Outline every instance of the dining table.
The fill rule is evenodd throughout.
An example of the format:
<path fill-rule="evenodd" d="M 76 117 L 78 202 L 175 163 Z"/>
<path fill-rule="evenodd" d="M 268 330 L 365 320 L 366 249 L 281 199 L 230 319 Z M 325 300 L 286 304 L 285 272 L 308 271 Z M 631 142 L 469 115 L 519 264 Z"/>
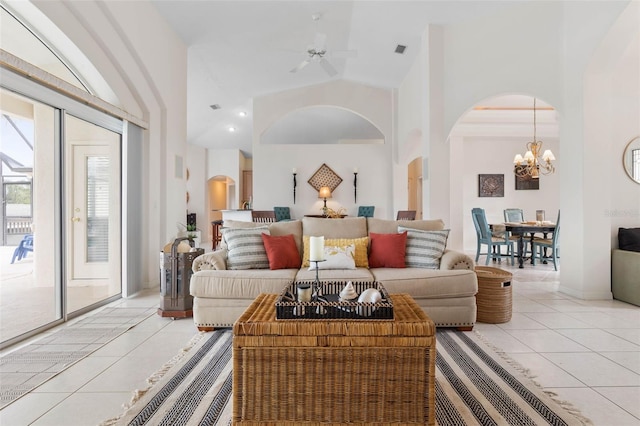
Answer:
<path fill-rule="evenodd" d="M 524 258 L 523 259 L 524 243 L 524 238 L 525 234 L 529 234 L 532 242 L 535 233 L 542 233 L 546 237 L 550 233 L 552 234 L 555 230 L 556 224 L 548 221 L 531 221 L 527 222 L 504 222 L 504 229 L 514 235 L 519 235 L 517 246 L 518 246 L 517 251 L 518 262 L 519 268 L 523 268 Z M 533 251 L 531 256 L 534 256 Z"/>

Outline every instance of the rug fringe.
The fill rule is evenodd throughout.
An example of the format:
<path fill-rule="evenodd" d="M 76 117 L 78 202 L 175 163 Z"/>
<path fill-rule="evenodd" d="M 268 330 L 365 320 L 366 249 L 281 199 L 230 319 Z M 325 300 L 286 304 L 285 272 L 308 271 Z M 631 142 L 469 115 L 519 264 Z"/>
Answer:
<path fill-rule="evenodd" d="M 527 368 L 523 366 L 517 361 L 510 357 L 507 352 L 493 344 L 488 338 L 476 330 L 473 330 L 474 334 L 488 347 L 497 354 L 510 366 L 516 370 L 533 383 L 538 389 L 551 398 L 553 402 L 554 402 L 564 409 L 578 420 L 585 425 L 593 425 L 593 422 L 587 417 L 583 415 L 579 409 L 574 406 L 571 402 L 560 399 L 557 393 L 546 389 L 535 379 L 538 377 Z"/>
<path fill-rule="evenodd" d="M 133 394 L 129 402 L 122 404 L 123 412 L 118 416 L 104 421 L 98 426 L 112 426 L 117 425 L 119 421 L 133 405 L 143 397 L 156 383 L 162 379 L 171 368 L 181 361 L 194 346 L 196 346 L 199 341 L 207 335 L 207 332 L 199 332 L 191 338 L 185 347 L 181 348 L 179 352 L 172 358 L 160 367 L 159 369 L 146 379 L 148 386 L 144 389 L 137 389 L 132 392 Z"/>

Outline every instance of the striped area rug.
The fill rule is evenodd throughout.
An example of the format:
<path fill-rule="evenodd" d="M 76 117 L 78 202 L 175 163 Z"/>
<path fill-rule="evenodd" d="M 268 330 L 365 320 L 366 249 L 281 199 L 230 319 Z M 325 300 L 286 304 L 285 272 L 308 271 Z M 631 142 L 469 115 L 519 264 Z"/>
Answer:
<path fill-rule="evenodd" d="M 449 330 L 437 330 L 436 383 L 436 421 L 438 425 L 572 425 L 591 424 L 589 420 L 582 417 L 569 406 L 555 401 L 484 345 L 475 333 Z M 229 425 L 232 417 L 231 397 L 232 387 L 232 334 L 230 330 L 219 330 L 213 333 L 199 334 L 191 341 L 192 347 L 169 363 L 161 375 L 150 378 L 151 387 L 144 391 L 137 391 L 128 410 L 118 418 L 105 421 L 101 426 L 126 425 Z"/>

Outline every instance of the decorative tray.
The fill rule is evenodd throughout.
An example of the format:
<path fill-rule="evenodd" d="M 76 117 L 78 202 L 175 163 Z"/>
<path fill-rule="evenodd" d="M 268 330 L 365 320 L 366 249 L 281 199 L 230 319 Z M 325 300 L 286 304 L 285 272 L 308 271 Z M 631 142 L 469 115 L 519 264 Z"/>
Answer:
<path fill-rule="evenodd" d="M 298 284 L 309 284 L 313 290 L 316 283 L 311 280 L 290 283 L 281 293 L 276 301 L 276 320 L 295 320 L 299 319 L 310 320 L 344 319 L 355 320 L 394 320 L 392 299 L 380 282 L 361 282 L 351 281 L 355 290 L 359 295 L 367 289 L 377 289 L 383 298 L 375 303 L 358 302 L 356 297 L 350 301 L 341 301 L 339 295 L 342 289 L 347 285 L 348 281 L 323 281 L 319 282 L 320 294 L 317 299 L 312 298 L 310 302 L 298 302 Z"/>

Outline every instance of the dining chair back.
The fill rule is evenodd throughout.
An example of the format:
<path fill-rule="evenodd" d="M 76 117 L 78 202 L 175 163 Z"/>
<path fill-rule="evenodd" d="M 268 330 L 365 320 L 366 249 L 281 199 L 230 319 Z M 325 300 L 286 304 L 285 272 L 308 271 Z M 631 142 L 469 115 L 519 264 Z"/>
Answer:
<path fill-rule="evenodd" d="M 274 214 L 275 212 L 276 221 L 290 220 L 291 219 L 290 212 L 290 208 L 288 207 L 274 207 Z"/>
<path fill-rule="evenodd" d="M 534 238 L 532 242 L 532 264 L 536 266 L 537 259 L 541 260 L 545 264 L 548 259 L 552 261 L 555 271 L 557 271 L 560 245 L 559 246 L 560 226 L 560 210 L 558 212 L 555 229 L 551 238 Z"/>
<path fill-rule="evenodd" d="M 519 223 L 524 222 L 524 218 L 523 209 L 515 208 L 508 208 L 503 210 L 505 222 L 512 222 Z M 530 233 L 529 236 L 523 239 L 524 245 L 523 252 L 523 256 L 527 256 L 527 254 L 531 252 L 531 239 L 532 235 Z M 519 234 L 508 233 L 508 237 L 516 242 L 519 238 Z"/>
<path fill-rule="evenodd" d="M 524 222 L 524 218 L 523 211 L 522 209 L 514 208 L 506 208 L 508 209 L 504 209 L 504 216 L 505 222 L 518 222 L 516 223 Z"/>
<path fill-rule="evenodd" d="M 416 211 L 414 210 L 398 210 L 396 220 L 415 220 L 416 215 Z"/>
<path fill-rule="evenodd" d="M 276 222 L 276 216 L 274 211 L 272 210 L 262 211 L 256 210 L 252 210 L 252 222 L 267 223 Z"/>
<path fill-rule="evenodd" d="M 502 236 L 494 236 L 491 231 L 490 227 L 486 218 L 485 210 L 480 208 L 472 208 L 472 217 L 476 231 L 477 237 L 477 249 L 475 261 L 478 262 L 480 255 L 486 255 L 485 265 L 489 265 L 489 259 L 501 261 L 503 257 L 511 258 L 511 265 L 514 265 L 514 241 L 510 240 L 505 232 Z M 482 245 L 487 245 L 487 253 L 481 253 Z M 504 245 L 507 250 L 506 254 L 502 254 L 501 249 Z"/>
<path fill-rule="evenodd" d="M 375 206 L 359 206 L 358 213 L 358 217 L 372 217 L 374 216 Z"/>

